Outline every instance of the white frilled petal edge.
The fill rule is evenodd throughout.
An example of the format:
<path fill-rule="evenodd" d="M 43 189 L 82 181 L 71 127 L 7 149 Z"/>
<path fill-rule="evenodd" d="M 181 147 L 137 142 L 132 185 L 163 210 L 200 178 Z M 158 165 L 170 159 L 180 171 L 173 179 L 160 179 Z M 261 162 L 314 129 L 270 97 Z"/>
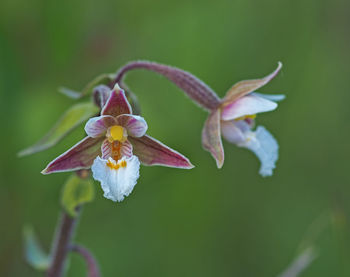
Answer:
<path fill-rule="evenodd" d="M 230 142 L 236 144 L 237 146 L 246 148 L 250 150 L 257 156 L 261 163 L 261 166 L 259 172 L 262 176 L 270 176 L 273 174 L 273 170 L 276 166 L 276 163 L 278 159 L 278 144 L 275 138 L 262 126 L 258 126 L 255 131 L 251 131 L 248 124 L 243 121 L 233 122 L 235 121 L 228 121 L 222 123 L 222 133 L 225 139 Z"/>
<path fill-rule="evenodd" d="M 95 160 L 91 168 L 93 174 L 93 178 L 101 183 L 101 186 L 104 192 L 104 197 L 113 201 L 121 201 L 127 196 L 131 193 L 139 177 L 139 172 L 140 164 L 139 160 L 136 156 L 132 156 L 128 158 L 124 157 L 116 162 L 114 159 L 110 158 L 107 160 L 102 158 L 98 156 Z"/>
<path fill-rule="evenodd" d="M 243 144 L 238 146 L 247 148 L 254 152 L 260 161 L 261 165 L 259 172 L 264 177 L 273 175 L 273 170 L 276 166 L 276 163 L 278 159 L 278 144 L 275 138 L 262 126 L 258 126 L 255 132 L 252 132 L 252 135 L 248 138 L 250 138 L 247 142 Z"/>

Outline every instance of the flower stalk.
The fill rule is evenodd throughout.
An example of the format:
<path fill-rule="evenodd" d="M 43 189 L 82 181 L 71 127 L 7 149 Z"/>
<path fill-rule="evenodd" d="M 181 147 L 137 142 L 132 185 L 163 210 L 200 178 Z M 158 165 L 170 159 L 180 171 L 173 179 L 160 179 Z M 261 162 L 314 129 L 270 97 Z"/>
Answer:
<path fill-rule="evenodd" d="M 135 69 L 144 69 L 152 71 L 164 76 L 185 92 L 189 97 L 206 110 L 210 111 L 216 108 L 220 105 L 220 99 L 214 91 L 207 85 L 202 81 L 190 73 L 175 67 L 170 66 L 147 61 L 134 61 L 129 63 L 124 66 L 118 71 L 116 76 L 114 80 L 110 85 L 112 89 L 117 83 L 122 83 L 122 79 L 128 71 Z"/>
<path fill-rule="evenodd" d="M 90 251 L 86 248 L 80 245 L 72 245 L 71 248 L 71 250 L 79 254 L 83 257 L 86 262 L 88 268 L 88 272 L 87 276 L 90 277 L 100 277 L 100 273 L 98 265 L 94 257 Z"/>
<path fill-rule="evenodd" d="M 52 260 L 51 264 L 47 272 L 47 277 L 61 277 L 64 273 L 67 255 L 70 250 L 70 246 L 74 235 L 75 229 L 77 225 L 81 207 L 77 207 L 77 216 L 73 217 L 69 216 L 66 212 L 62 212 L 59 222 L 57 227 L 51 254 Z"/>

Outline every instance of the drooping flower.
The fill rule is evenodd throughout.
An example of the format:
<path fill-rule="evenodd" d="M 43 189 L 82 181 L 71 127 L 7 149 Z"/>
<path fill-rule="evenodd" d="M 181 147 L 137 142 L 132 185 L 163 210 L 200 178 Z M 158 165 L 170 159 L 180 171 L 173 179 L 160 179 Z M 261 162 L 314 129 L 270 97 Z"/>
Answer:
<path fill-rule="evenodd" d="M 193 167 L 187 158 L 153 138 L 147 135 L 146 132 L 148 127 L 146 121 L 141 116 L 133 115 L 131 106 L 127 100 L 123 90 L 116 85 L 113 90 L 108 91 L 105 89 L 101 90 L 99 101 L 102 108 L 100 116 L 92 118 L 86 123 L 85 130 L 88 136 L 51 162 L 47 166 L 42 173 L 47 174 L 55 172 L 72 171 L 91 168 L 95 180 L 99 181 L 104 192 L 105 197 L 114 201 L 121 201 L 131 193 L 138 179 L 140 163 L 147 165 L 158 165 L 179 168 L 189 169 Z"/>
<path fill-rule="evenodd" d="M 259 173 L 263 176 L 271 176 L 278 157 L 278 144 L 274 137 L 262 126 L 258 126 L 255 131 L 253 130 L 255 121 L 256 113 L 271 111 L 277 108 L 277 101 L 284 100 L 284 95 L 266 95 L 254 92 L 258 89 L 266 84 L 275 77 L 282 67 L 282 63 L 279 63 L 277 69 L 269 75 L 261 79 L 241 81 L 237 83 L 230 89 L 217 107 L 212 109 L 203 129 L 202 136 L 202 143 L 204 148 L 211 153 L 216 161 L 218 168 L 221 168 L 224 162 L 224 152 L 222 144 L 221 135 L 229 142 L 248 149 L 252 151 L 259 158 L 261 165 Z"/>

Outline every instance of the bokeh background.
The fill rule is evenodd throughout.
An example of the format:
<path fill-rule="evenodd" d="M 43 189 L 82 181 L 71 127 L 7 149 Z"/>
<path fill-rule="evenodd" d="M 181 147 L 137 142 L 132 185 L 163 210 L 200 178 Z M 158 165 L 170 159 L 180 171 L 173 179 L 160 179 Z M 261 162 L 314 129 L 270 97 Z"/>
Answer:
<path fill-rule="evenodd" d="M 180 67 L 193 73 L 206 82 L 221 96 L 236 81 L 264 76 L 272 71 L 280 60 L 285 65 L 278 77 L 259 91 L 267 93 L 285 93 L 287 97 L 275 112 L 259 115 L 257 120 L 274 134 L 280 144 L 280 158 L 273 177 L 263 178 L 258 175 L 259 162 L 251 152 L 225 143 L 226 160 L 223 168 L 218 170 L 213 159 L 201 148 L 200 133 L 207 114 L 196 106 L 172 84 L 152 72 L 134 71 L 127 76 L 126 83 L 139 97 L 144 117 L 148 120 L 150 134 L 186 155 L 196 167 L 189 171 L 157 167 L 142 167 L 140 179 L 131 196 L 118 205 L 103 198 L 101 189 L 96 182 L 96 201 L 85 206 L 75 240 L 90 248 L 98 259 L 103 276 L 278 276 L 299 253 L 301 245 L 315 245 L 319 255 L 301 276 L 350 276 L 349 134 L 350 101 L 349 2 L 338 0 L 329 1 L 311 0 L 244 0 L 190 1 L 184 0 L 154 1 L 30 0 L 1 0 L 0 5 L 0 98 L 1 125 L 0 204 L 0 276 L 44 276 L 25 264 L 23 257 L 22 227 L 30 223 L 35 229 L 45 249 L 49 249 L 60 208 L 59 199 L 63 183 L 70 174 L 40 175 L 41 171 L 49 161 L 79 140 L 83 135 L 83 125 L 51 150 L 20 159 L 15 154 L 40 139 L 61 115 L 74 101 L 57 92 L 57 88 L 62 85 L 79 90 L 97 74 L 114 72 L 129 60 L 148 59 Z M 84 260 L 72 254 L 68 276 L 85 276 Z"/>

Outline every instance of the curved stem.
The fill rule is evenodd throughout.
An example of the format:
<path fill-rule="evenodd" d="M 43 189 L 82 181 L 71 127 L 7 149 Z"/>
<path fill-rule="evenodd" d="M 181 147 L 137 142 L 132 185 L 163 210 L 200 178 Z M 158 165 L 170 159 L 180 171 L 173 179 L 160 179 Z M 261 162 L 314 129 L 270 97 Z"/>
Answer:
<path fill-rule="evenodd" d="M 87 264 L 88 268 L 88 277 L 100 277 L 100 275 L 98 265 L 94 257 L 88 249 L 82 246 L 78 245 L 72 245 L 71 248 L 71 250 L 81 255 L 85 260 Z"/>
<path fill-rule="evenodd" d="M 57 228 L 51 254 L 52 260 L 51 264 L 47 272 L 47 277 L 59 277 L 63 276 L 64 271 L 66 262 L 66 258 L 70 248 L 71 241 L 73 237 L 76 225 L 77 225 L 78 219 L 80 212 L 80 206 L 77 209 L 77 217 L 70 217 L 66 212 L 62 212 Z"/>
<path fill-rule="evenodd" d="M 141 68 L 145 68 L 148 62 L 134 61 L 136 62 L 130 62 L 124 66 L 118 71 L 116 76 L 111 86 L 112 86 L 113 88 L 116 83 L 120 83 L 125 74 L 129 71 L 133 69 Z"/>
<path fill-rule="evenodd" d="M 217 108 L 220 104 L 220 99 L 214 91 L 207 85 L 202 81 L 190 73 L 185 71 L 178 68 L 152 62 L 146 61 L 135 61 L 127 64 L 120 69 L 117 73 L 115 79 L 111 82 L 110 87 L 114 87 L 115 83 L 120 83 L 127 72 L 134 69 L 144 69 L 149 70 L 155 72 L 164 76 L 185 92 L 188 96 L 198 104 L 207 110 L 211 111 Z"/>

